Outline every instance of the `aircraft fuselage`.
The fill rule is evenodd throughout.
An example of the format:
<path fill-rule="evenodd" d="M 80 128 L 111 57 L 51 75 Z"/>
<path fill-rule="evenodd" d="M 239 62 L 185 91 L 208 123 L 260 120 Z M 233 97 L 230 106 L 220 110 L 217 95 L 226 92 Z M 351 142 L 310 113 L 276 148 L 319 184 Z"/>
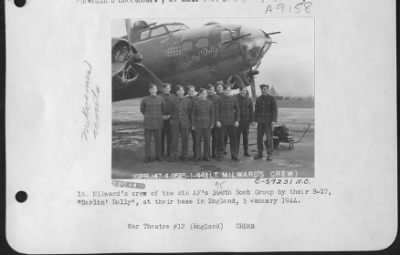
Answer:
<path fill-rule="evenodd" d="M 173 32 L 168 32 L 168 24 L 163 24 L 146 29 L 139 32 L 148 37 L 138 41 L 142 34 L 131 35 L 131 41 L 133 41 L 132 37 L 136 35 L 136 41 L 131 44 L 143 57 L 141 63 L 155 74 L 161 80 L 175 85 L 179 84 L 184 86 L 193 85 L 197 87 L 204 87 L 209 83 L 213 83 L 219 80 L 225 80 L 234 75 L 247 71 L 261 59 L 270 46 L 270 42 L 266 36 L 259 31 L 238 25 L 225 25 L 215 23 L 195 28 L 189 28 Z M 144 78 L 140 78 L 131 86 L 114 86 L 117 80 L 113 79 L 113 101 L 136 97 L 141 97 L 148 94 L 147 86 L 150 80 Z M 166 30 L 165 34 L 156 35 L 152 36 L 153 31 L 159 34 L 162 29 Z"/>

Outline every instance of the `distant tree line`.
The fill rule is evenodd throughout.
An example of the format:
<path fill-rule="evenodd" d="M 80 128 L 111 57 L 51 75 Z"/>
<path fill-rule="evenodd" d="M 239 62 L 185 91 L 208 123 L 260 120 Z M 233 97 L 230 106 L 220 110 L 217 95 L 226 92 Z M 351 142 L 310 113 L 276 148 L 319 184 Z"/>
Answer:
<path fill-rule="evenodd" d="M 314 99 L 314 97 L 310 96 L 305 97 L 289 96 L 275 96 L 275 99 L 278 100 L 294 100 L 303 101 L 301 100 L 308 101 L 313 101 Z"/>

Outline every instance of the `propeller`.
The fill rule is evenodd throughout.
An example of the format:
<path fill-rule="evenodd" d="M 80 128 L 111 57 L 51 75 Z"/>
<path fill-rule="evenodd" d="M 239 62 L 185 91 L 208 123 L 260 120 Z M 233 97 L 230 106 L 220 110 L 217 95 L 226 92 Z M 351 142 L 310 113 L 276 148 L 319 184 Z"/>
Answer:
<path fill-rule="evenodd" d="M 163 82 L 152 71 L 142 64 L 140 63 L 143 59 L 143 57 L 135 48 L 133 44 L 135 39 L 135 34 L 131 34 L 139 30 L 156 24 L 157 23 L 148 24 L 143 21 L 139 21 L 132 25 L 131 19 L 125 19 L 125 23 L 127 35 L 127 43 L 124 39 L 124 44 L 129 43 L 128 59 L 119 62 L 121 63 L 117 63 L 119 67 L 122 67 L 115 76 L 113 74 L 113 81 L 115 80 L 119 87 L 128 86 L 138 79 L 144 79 L 156 84 L 158 88 L 162 88 Z"/>
<path fill-rule="evenodd" d="M 129 19 L 125 19 L 125 25 L 128 38 L 128 41 L 131 45 L 131 37 L 132 21 Z"/>
<path fill-rule="evenodd" d="M 132 21 L 129 19 L 125 19 L 125 23 L 128 40 L 129 46 L 129 53 L 130 57 L 128 61 L 126 62 L 131 62 L 131 61 L 135 62 L 139 62 L 143 59 L 140 58 L 140 54 L 138 57 L 137 54 L 139 53 L 135 52 L 134 53 L 134 48 L 131 46 L 133 45 L 131 33 L 132 31 Z"/>
<path fill-rule="evenodd" d="M 127 34 L 128 46 L 128 56 L 125 61 L 118 64 L 121 67 L 118 75 L 121 82 L 122 83 L 127 84 L 131 82 L 136 80 L 139 76 L 139 72 L 132 66 L 136 63 L 140 63 L 142 61 L 143 57 L 140 53 L 136 52 L 135 48 L 132 45 L 132 21 L 129 19 L 125 19 L 125 25 Z"/>
<path fill-rule="evenodd" d="M 258 74 L 260 72 L 257 70 L 250 69 L 250 70 L 247 74 L 248 82 L 249 80 L 251 91 L 253 103 L 254 102 L 256 101 L 256 93 L 255 84 L 255 80 L 254 76 Z"/>

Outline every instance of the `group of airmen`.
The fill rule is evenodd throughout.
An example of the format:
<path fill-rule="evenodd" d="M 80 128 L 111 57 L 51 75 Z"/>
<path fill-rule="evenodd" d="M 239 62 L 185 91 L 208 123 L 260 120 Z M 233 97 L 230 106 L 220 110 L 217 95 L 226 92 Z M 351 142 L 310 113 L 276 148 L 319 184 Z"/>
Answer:
<path fill-rule="evenodd" d="M 241 88 L 238 95 L 232 95 L 232 85 L 219 81 L 215 85 L 210 84 L 205 88 L 200 88 L 197 93 L 194 86 L 187 86 L 187 95 L 183 86 L 177 85 L 175 89 L 175 94 L 171 94 L 171 85 L 167 83 L 163 84 L 162 92 L 159 96 L 156 84 L 149 84 L 150 95 L 144 98 L 141 103 L 140 109 L 144 117 L 145 156 L 144 162 L 167 160 L 173 162 L 180 160 L 185 161 L 189 159 L 188 154 L 189 135 L 193 142 L 193 161 L 199 161 L 203 160 L 210 161 L 212 157 L 219 161 L 223 160 L 226 153 L 226 146 L 229 139 L 231 157 L 232 161 L 239 161 L 239 152 L 240 138 L 243 137 L 243 151 L 245 157 L 250 157 L 248 139 L 250 125 L 257 125 L 257 153 L 253 159 L 263 159 L 264 144 L 267 150 L 267 160 L 272 160 L 273 144 L 272 128 L 277 123 L 277 105 L 274 97 L 269 94 L 269 86 L 265 84 L 260 85 L 262 95 L 256 99 L 255 107 L 245 87 Z M 155 157 L 151 157 L 151 143 L 154 137 Z M 180 155 L 178 159 L 178 145 L 181 145 Z M 266 134 L 266 143 L 262 141 Z"/>

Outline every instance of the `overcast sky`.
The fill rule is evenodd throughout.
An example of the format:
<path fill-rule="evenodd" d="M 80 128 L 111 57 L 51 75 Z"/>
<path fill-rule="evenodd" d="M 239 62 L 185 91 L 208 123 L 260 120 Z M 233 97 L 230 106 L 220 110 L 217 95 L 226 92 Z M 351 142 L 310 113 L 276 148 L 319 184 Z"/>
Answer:
<path fill-rule="evenodd" d="M 211 21 L 249 26 L 259 28 L 268 33 L 273 32 L 280 31 L 281 34 L 272 35 L 272 40 L 278 43 L 272 45 L 264 57 L 262 63 L 259 68 L 260 73 L 256 78 L 256 84 L 266 83 L 272 85 L 279 95 L 290 96 L 314 96 L 314 22 L 313 18 L 303 18 L 245 18 L 203 19 L 198 18 L 188 19 L 147 19 L 146 21 L 150 23 L 155 22 L 159 23 L 170 22 L 181 22 L 191 27 L 201 26 L 206 23 Z M 126 35 L 125 25 L 124 20 L 119 19 L 112 22 L 112 36 L 115 37 Z"/>

